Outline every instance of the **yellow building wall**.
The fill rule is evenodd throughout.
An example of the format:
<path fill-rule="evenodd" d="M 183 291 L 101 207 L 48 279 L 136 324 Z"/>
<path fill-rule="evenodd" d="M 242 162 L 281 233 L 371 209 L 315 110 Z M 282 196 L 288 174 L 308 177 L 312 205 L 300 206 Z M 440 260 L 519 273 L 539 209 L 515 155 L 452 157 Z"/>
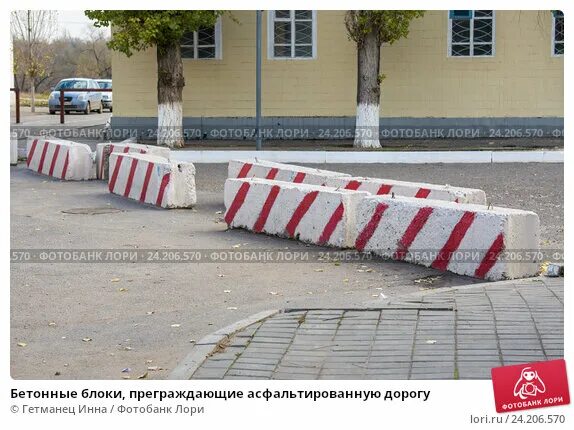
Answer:
<path fill-rule="evenodd" d="M 563 58 L 551 56 L 551 39 L 552 19 L 549 11 L 495 11 L 495 57 L 451 57 L 447 56 L 448 16 L 446 11 L 428 11 L 423 18 L 412 22 L 410 36 L 382 49 L 381 70 L 386 76 L 382 86 L 381 117 L 563 117 Z M 267 15 L 263 14 L 262 104 L 264 116 L 354 116 L 356 103 L 356 50 L 354 42 L 348 40 L 343 20 L 345 11 L 317 11 L 317 58 L 302 60 L 268 60 L 267 55 Z M 222 60 L 183 60 L 186 85 L 183 92 L 185 117 L 254 117 L 255 77 L 255 11 L 234 11 L 236 22 L 225 16 L 222 23 Z M 156 65 L 155 48 L 129 57 L 114 52 L 112 59 L 114 87 L 114 115 L 124 117 L 156 117 Z"/>

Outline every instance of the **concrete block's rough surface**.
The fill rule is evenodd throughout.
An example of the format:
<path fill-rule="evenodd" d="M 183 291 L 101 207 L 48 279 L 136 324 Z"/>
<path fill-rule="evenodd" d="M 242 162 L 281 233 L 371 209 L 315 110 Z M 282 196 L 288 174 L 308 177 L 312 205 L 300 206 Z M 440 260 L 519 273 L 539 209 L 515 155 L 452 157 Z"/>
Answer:
<path fill-rule="evenodd" d="M 539 217 L 533 212 L 502 208 L 486 208 L 482 206 L 403 197 L 371 196 L 363 199 L 358 207 L 356 220 L 358 233 L 355 246 L 359 251 L 370 251 L 383 257 L 406 261 L 469 276 L 491 280 L 512 279 L 533 276 L 537 273 L 539 265 L 535 252 L 539 249 Z"/>
<path fill-rule="evenodd" d="M 339 177 L 346 177 L 351 175 L 342 173 L 305 167 L 288 164 L 278 163 L 262 160 L 231 160 L 228 165 L 228 178 L 258 178 L 281 181 L 314 185 L 325 185 L 328 178 Z"/>
<path fill-rule="evenodd" d="M 354 245 L 356 234 L 354 226 L 357 204 L 369 194 L 355 191 L 338 190 L 328 187 L 255 178 L 244 178 L 240 179 L 226 179 L 224 197 L 226 210 L 225 219 L 228 226 L 243 228 L 256 232 L 262 232 L 283 237 L 293 238 L 310 243 L 347 248 Z"/>
<path fill-rule="evenodd" d="M 358 177 L 327 177 L 325 185 L 337 188 L 342 188 L 354 190 L 365 191 L 375 195 L 392 195 L 408 197 L 449 201 L 459 203 L 464 203 L 486 205 L 486 196 L 483 190 L 467 188 L 455 187 L 448 185 L 439 185 L 423 183 L 408 182 L 385 179 Z"/>
<path fill-rule="evenodd" d="M 154 154 L 168 160 L 170 159 L 170 149 L 166 147 L 162 147 L 150 145 L 146 145 L 128 142 L 122 142 L 118 143 L 101 143 L 96 146 L 96 165 L 97 179 L 108 180 L 109 164 L 109 156 L 112 152 L 129 153 Z"/>
<path fill-rule="evenodd" d="M 29 138 L 27 144 L 27 166 L 30 170 L 64 180 L 89 180 L 95 178 L 95 169 L 93 155 L 92 151 L 88 145 L 64 140 L 35 138 Z"/>
<path fill-rule="evenodd" d="M 11 132 L 10 145 L 10 164 L 13 165 L 17 165 L 18 161 L 18 137 L 16 132 Z"/>
<path fill-rule="evenodd" d="M 196 203 L 195 168 L 192 163 L 178 162 L 169 162 L 165 158 L 150 154 L 112 152 L 109 157 L 109 180 L 108 187 L 111 192 L 126 197 L 165 208 L 187 208 L 192 206 Z"/>

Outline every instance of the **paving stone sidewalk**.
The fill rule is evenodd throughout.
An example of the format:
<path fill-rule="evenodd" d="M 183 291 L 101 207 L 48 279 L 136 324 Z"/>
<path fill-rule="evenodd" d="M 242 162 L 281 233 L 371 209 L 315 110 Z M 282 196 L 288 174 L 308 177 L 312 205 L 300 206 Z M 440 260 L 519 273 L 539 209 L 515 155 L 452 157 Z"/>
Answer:
<path fill-rule="evenodd" d="M 563 278 L 535 278 L 527 280 L 497 282 L 423 292 L 360 309 L 297 309 L 285 310 L 248 326 L 208 347 L 210 351 L 200 365 L 193 369 L 192 379 L 489 379 L 491 367 L 552 359 L 563 358 Z M 205 348 L 209 341 L 195 347 Z"/>

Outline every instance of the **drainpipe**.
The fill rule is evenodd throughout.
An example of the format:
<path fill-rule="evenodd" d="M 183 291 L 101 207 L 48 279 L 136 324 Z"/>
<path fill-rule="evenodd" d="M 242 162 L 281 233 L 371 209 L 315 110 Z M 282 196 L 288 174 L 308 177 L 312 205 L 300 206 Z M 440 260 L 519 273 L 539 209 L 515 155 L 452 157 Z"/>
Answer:
<path fill-rule="evenodd" d="M 262 37 L 261 26 L 261 21 L 262 11 L 257 9 L 256 14 L 256 123 L 255 127 L 256 139 L 256 150 L 262 150 L 262 141 L 260 129 L 261 123 L 261 63 L 262 55 L 261 51 L 262 45 L 261 41 Z"/>

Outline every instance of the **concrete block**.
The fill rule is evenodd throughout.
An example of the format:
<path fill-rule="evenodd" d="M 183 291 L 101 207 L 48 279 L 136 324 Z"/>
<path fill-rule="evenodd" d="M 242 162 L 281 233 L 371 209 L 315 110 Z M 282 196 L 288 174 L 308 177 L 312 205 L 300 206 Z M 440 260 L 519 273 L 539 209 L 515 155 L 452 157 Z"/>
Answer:
<path fill-rule="evenodd" d="M 327 178 L 340 177 L 346 177 L 351 175 L 342 173 L 305 167 L 262 160 L 255 159 L 253 160 L 233 160 L 229 161 L 228 170 L 228 178 L 258 178 L 289 182 L 316 185 L 325 185 Z"/>
<path fill-rule="evenodd" d="M 224 197 L 226 209 L 225 220 L 230 227 L 237 227 L 279 236 L 298 239 L 304 242 L 347 248 L 354 245 L 356 232 L 354 227 L 355 213 L 358 203 L 369 194 L 363 192 L 340 190 L 320 186 L 253 178 L 226 179 Z"/>
<path fill-rule="evenodd" d="M 486 196 L 483 190 L 432 184 L 400 181 L 388 179 L 383 179 L 360 177 L 327 177 L 325 185 L 337 188 L 342 188 L 354 190 L 365 191 L 375 195 L 392 195 L 393 193 L 397 196 L 411 197 L 429 199 L 449 201 L 453 202 L 486 205 Z"/>
<path fill-rule="evenodd" d="M 95 178 L 95 169 L 93 155 L 89 145 L 64 140 L 52 139 L 47 139 L 38 138 L 29 138 L 27 144 L 27 168 L 36 172 L 64 180 L 89 180 Z"/>
<path fill-rule="evenodd" d="M 193 164 L 182 162 L 177 163 L 168 161 L 164 158 L 156 155 L 148 154 L 112 152 L 109 157 L 109 180 L 108 187 L 110 192 L 164 208 L 187 208 L 193 206 L 196 202 L 195 175 L 195 168 Z"/>
<path fill-rule="evenodd" d="M 101 143 L 96 146 L 96 165 L 97 179 L 108 180 L 109 164 L 109 156 L 112 152 L 129 153 L 153 154 L 170 161 L 170 149 L 166 147 L 140 144 L 128 142 L 122 142 L 118 143 Z"/>
<path fill-rule="evenodd" d="M 491 280 L 512 279 L 533 276 L 537 273 L 539 265 L 535 253 L 539 248 L 539 219 L 536 213 L 516 209 L 496 208 L 487 209 L 483 206 L 462 204 L 441 201 L 402 197 L 372 196 L 363 199 L 358 208 L 356 221 L 358 234 L 355 246 L 359 251 L 370 251 L 383 257 L 406 261 L 441 270 L 447 270 L 458 274 Z"/>
<path fill-rule="evenodd" d="M 18 161 L 18 136 L 16 132 L 11 132 L 10 136 L 10 165 L 14 166 L 17 165 Z"/>

